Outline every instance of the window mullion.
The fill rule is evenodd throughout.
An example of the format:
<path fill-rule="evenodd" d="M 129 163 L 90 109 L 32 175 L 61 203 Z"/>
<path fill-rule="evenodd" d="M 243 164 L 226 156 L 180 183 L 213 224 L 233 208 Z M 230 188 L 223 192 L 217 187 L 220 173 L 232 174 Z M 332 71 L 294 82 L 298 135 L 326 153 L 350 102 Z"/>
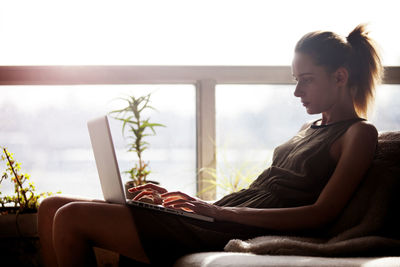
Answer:
<path fill-rule="evenodd" d="M 197 192 L 202 199 L 209 200 L 215 199 L 216 193 L 216 189 L 208 190 L 210 185 L 212 185 L 209 180 L 215 180 L 208 170 L 215 170 L 216 166 L 216 132 L 215 99 L 215 87 L 216 83 L 215 80 L 199 80 L 196 85 L 196 104 L 197 152 Z"/>

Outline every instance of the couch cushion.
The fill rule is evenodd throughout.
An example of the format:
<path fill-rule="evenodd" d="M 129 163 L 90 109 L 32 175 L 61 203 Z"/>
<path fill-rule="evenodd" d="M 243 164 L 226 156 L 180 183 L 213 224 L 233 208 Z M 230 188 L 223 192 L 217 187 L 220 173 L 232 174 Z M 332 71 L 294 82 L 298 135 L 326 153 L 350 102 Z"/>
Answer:
<path fill-rule="evenodd" d="M 308 266 L 328 267 L 332 266 L 351 267 L 396 267 L 400 266 L 400 257 L 392 257 L 350 258 L 330 258 L 320 257 L 298 256 L 285 256 L 263 255 L 258 255 L 247 253 L 217 252 L 208 252 L 204 253 L 198 253 L 190 254 L 180 258 L 174 265 L 174 267 L 241 267 L 245 266 L 256 267 L 273 266 L 280 267 L 295 266 L 299 267 Z"/>
<path fill-rule="evenodd" d="M 377 160 L 384 161 L 399 165 L 400 163 L 400 131 L 390 131 L 386 132 L 380 132 L 378 138 L 378 144 L 375 155 L 374 159 L 375 161 Z"/>

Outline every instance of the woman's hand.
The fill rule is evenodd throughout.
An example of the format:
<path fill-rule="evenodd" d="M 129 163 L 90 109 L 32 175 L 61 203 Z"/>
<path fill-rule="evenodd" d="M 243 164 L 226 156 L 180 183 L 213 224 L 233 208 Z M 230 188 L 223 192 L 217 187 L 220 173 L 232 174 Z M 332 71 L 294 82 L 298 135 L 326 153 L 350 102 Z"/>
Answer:
<path fill-rule="evenodd" d="M 160 195 L 168 192 L 166 189 L 151 183 L 131 188 L 127 190 L 132 193 L 137 192 L 139 193 L 131 200 L 138 201 L 140 201 L 153 204 L 157 204 L 158 205 L 163 203 L 163 199 Z"/>
<path fill-rule="evenodd" d="M 203 215 L 209 216 L 214 218 L 218 218 L 220 214 L 221 207 L 208 203 L 200 199 L 192 197 L 184 193 L 180 192 L 170 192 L 160 195 L 163 200 L 163 206 L 170 208 L 178 209 L 182 209 L 186 211 L 192 212 Z"/>

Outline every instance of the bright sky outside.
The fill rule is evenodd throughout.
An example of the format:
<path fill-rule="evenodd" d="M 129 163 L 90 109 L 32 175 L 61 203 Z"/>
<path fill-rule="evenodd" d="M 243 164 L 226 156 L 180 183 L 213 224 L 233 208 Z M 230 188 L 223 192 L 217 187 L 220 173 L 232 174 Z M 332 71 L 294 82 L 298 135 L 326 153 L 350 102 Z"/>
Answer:
<path fill-rule="evenodd" d="M 100 64 L 161 65 L 290 65 L 294 43 L 305 33 L 314 30 L 330 30 L 346 35 L 359 23 L 370 22 L 371 35 L 380 43 L 384 51 L 384 64 L 389 65 L 400 65 L 400 49 L 397 31 L 400 25 L 397 15 L 400 4 L 398 0 L 383 0 L 379 1 L 365 0 L 337 0 L 331 3 L 327 1 L 311 0 L 296 1 L 292 0 L 269 1 L 263 0 L 203 0 L 199 1 L 187 0 L 148 0 L 144 1 L 132 0 L 58 0 L 0 0 L 0 31 L 2 39 L 0 43 L 0 65 Z"/>
<path fill-rule="evenodd" d="M 16 106 L 20 110 L 26 112 L 36 112 L 44 107 L 57 108 L 62 108 L 71 105 L 71 101 L 85 111 L 89 111 L 95 107 L 103 107 L 108 110 L 114 110 L 119 108 L 126 103 L 118 99 L 130 95 L 134 95 L 138 96 L 153 93 L 151 105 L 165 111 L 176 110 L 176 102 L 171 100 L 178 96 L 182 99 L 191 99 L 194 101 L 182 101 L 179 108 L 182 114 L 191 114 L 195 102 L 194 89 L 193 85 L 93 85 L 86 86 L 3 86 L 4 91 L 0 100 L 0 104 L 9 102 Z M 183 90 L 185 89 L 193 89 L 191 90 Z"/>

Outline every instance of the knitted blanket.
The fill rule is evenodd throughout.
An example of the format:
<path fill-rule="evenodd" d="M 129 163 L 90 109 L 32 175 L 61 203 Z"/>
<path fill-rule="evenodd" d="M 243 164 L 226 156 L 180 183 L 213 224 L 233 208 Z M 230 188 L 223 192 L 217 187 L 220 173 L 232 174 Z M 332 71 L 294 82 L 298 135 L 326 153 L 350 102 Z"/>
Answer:
<path fill-rule="evenodd" d="M 379 134 L 377 149 L 371 166 L 359 187 L 346 207 L 336 220 L 321 231 L 317 231 L 309 236 L 262 236 L 248 240 L 230 240 L 226 246 L 224 251 L 237 252 L 248 252 L 258 254 L 290 255 L 325 256 L 367 256 L 400 255 L 400 132 L 385 132 Z"/>

